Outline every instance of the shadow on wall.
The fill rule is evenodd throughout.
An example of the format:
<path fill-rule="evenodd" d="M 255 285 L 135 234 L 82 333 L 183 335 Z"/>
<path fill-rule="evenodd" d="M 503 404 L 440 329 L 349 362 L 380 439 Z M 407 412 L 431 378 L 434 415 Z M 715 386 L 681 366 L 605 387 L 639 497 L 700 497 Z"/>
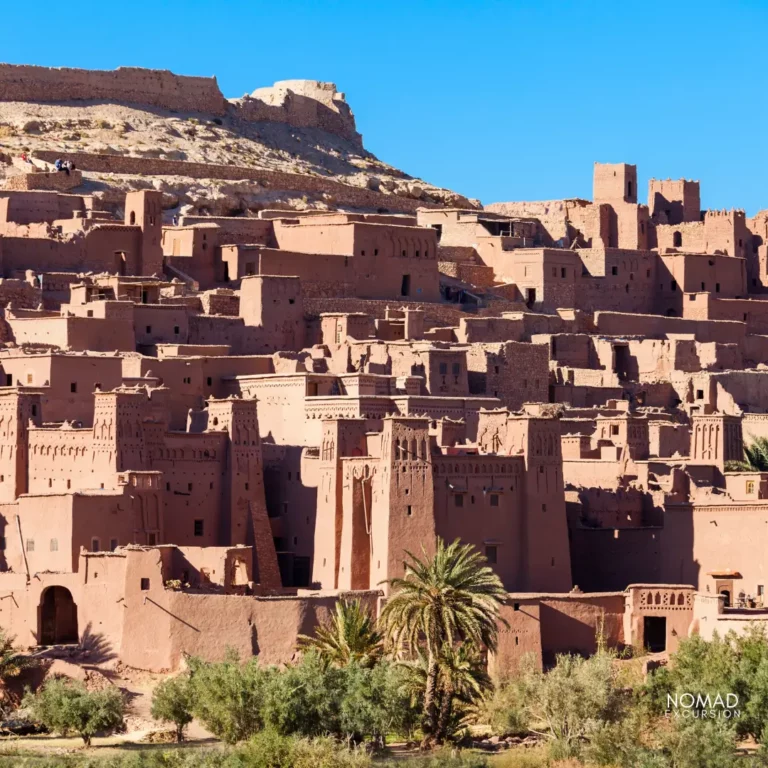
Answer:
<path fill-rule="evenodd" d="M 104 634 L 92 632 L 92 622 L 89 622 L 84 629 L 80 638 L 80 646 L 84 656 L 90 664 L 100 664 L 117 658 L 117 653 L 114 652 L 112 644 L 107 639 Z"/>

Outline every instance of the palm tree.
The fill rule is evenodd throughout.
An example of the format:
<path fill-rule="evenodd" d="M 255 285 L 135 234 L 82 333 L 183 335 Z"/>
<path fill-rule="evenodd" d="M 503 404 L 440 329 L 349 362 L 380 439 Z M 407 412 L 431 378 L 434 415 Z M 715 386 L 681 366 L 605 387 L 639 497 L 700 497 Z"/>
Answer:
<path fill-rule="evenodd" d="M 354 661 L 364 666 L 373 666 L 383 653 L 381 633 L 377 631 L 375 621 L 366 608 L 357 600 L 341 600 L 336 603 L 335 612 L 329 621 L 317 628 L 314 637 L 299 635 L 299 648 L 316 651 L 324 664 L 342 667 Z"/>
<path fill-rule="evenodd" d="M 471 643 L 477 648 L 484 646 L 492 651 L 497 647 L 499 606 L 507 595 L 501 581 L 481 554 L 472 546 L 456 540 L 448 546 L 438 537 L 435 555 L 430 559 L 423 550 L 423 560 L 406 551 L 405 576 L 388 581 L 393 591 L 380 616 L 386 638 L 399 653 L 407 652 L 413 655 L 424 645 L 427 659 L 427 669 L 424 694 L 423 747 L 438 735 L 437 694 L 441 655 L 445 648 L 452 648 L 459 642 Z"/>
<path fill-rule="evenodd" d="M 0 695 L 0 713 L 4 711 L 15 704 L 15 698 L 6 688 L 7 681 L 21 675 L 24 670 L 35 666 L 35 660 L 22 654 L 20 650 L 14 646 L 15 638 L 6 634 L 4 630 L 0 629 L 0 687 L 4 689 Z"/>
<path fill-rule="evenodd" d="M 446 646 L 442 649 L 439 661 L 438 686 L 440 703 L 435 739 L 441 744 L 449 734 L 450 725 L 457 714 L 461 714 L 454 709 L 456 703 L 465 709 L 476 703 L 482 696 L 492 688 L 492 683 L 487 671 L 482 654 L 470 643 L 463 643 L 458 648 Z"/>
<path fill-rule="evenodd" d="M 725 471 L 737 471 L 768 472 L 768 437 L 755 437 L 750 445 L 744 444 L 744 460 L 728 461 L 725 464 Z"/>

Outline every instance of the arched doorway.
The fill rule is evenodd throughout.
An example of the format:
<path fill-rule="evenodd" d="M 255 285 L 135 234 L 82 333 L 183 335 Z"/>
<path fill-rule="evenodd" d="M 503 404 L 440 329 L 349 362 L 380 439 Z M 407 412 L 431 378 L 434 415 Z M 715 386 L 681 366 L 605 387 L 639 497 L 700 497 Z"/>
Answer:
<path fill-rule="evenodd" d="M 729 590 L 725 589 L 721 589 L 719 593 L 724 599 L 724 607 L 731 607 L 731 594 Z"/>
<path fill-rule="evenodd" d="M 69 590 L 61 586 L 53 586 L 45 589 L 42 594 L 39 610 L 39 629 L 38 636 L 40 645 L 48 645 L 78 642 L 77 607 Z"/>

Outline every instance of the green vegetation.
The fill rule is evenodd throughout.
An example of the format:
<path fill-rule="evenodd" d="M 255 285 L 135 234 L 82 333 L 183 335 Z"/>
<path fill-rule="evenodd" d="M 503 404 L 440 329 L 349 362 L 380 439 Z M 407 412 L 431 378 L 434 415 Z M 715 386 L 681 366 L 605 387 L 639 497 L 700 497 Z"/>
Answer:
<path fill-rule="evenodd" d="M 424 683 L 422 729 L 424 735 L 423 748 L 434 742 L 443 743 L 449 735 L 448 727 L 456 691 L 451 689 L 449 668 L 458 645 L 465 647 L 468 658 L 483 646 L 491 651 L 496 649 L 498 631 L 497 627 L 499 607 L 507 595 L 499 578 L 476 549 L 457 540 L 447 546 L 438 538 L 435 556 L 421 560 L 406 551 L 405 577 L 389 581 L 393 591 L 382 612 L 381 619 L 387 640 L 399 655 L 415 655 L 422 649 L 426 659 L 426 671 Z M 478 694 L 483 686 L 479 681 L 475 689 Z M 467 694 L 472 685 L 463 689 Z"/>
<path fill-rule="evenodd" d="M 757 472 L 764 472 L 768 471 L 768 438 L 764 437 L 756 437 L 750 445 L 744 444 L 744 460 L 726 461 L 724 470 L 740 472 L 746 471 Z"/>
<path fill-rule="evenodd" d="M 343 600 L 338 602 L 332 620 L 327 624 L 318 628 L 314 637 L 299 636 L 299 647 L 307 650 L 314 649 L 324 663 L 342 666 L 355 662 L 366 667 L 373 666 L 381 657 L 383 652 L 382 637 L 376 628 L 375 620 L 359 600 L 349 601 Z"/>
<path fill-rule="evenodd" d="M 41 723 L 50 730 L 65 736 L 74 733 L 81 737 L 86 746 L 90 746 L 92 737 L 97 733 L 114 731 L 123 724 L 124 705 L 122 696 L 118 690 L 112 689 L 90 692 L 80 683 L 58 679 L 49 680 L 36 694 L 29 694 L 24 698 L 23 706 L 28 709 L 32 718 Z"/>
<path fill-rule="evenodd" d="M 158 684 L 153 693 L 151 713 L 154 719 L 172 723 L 175 727 L 177 743 L 183 741 L 184 729 L 193 720 L 192 709 L 192 692 L 189 677 L 184 674 L 176 677 L 165 680 Z"/>

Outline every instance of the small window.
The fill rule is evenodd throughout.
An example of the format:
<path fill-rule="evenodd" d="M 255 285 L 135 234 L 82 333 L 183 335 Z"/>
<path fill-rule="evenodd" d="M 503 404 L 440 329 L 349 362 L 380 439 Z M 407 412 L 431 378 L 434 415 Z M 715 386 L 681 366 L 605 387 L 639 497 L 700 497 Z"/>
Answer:
<path fill-rule="evenodd" d="M 566 278 L 567 273 L 566 268 L 561 268 L 561 278 Z"/>
<path fill-rule="evenodd" d="M 204 520 L 200 519 L 196 519 L 194 522 L 194 536 L 199 537 L 204 536 Z"/>
<path fill-rule="evenodd" d="M 35 550 L 35 544 L 34 539 L 27 539 L 26 542 L 26 548 L 27 552 L 34 552 Z"/>
<path fill-rule="evenodd" d="M 140 583 L 140 587 L 141 591 L 149 591 L 150 587 L 150 579 L 148 578 L 141 578 Z"/>
<path fill-rule="evenodd" d="M 94 552 L 99 552 L 100 550 L 100 540 L 97 538 L 92 538 L 91 547 L 91 551 Z"/>
<path fill-rule="evenodd" d="M 489 564 L 497 564 L 497 546 L 493 545 L 485 546 L 485 555 L 486 559 Z"/>
<path fill-rule="evenodd" d="M 516 603 L 513 604 L 513 610 L 515 611 L 519 611 L 520 609 L 520 604 L 516 602 Z"/>
<path fill-rule="evenodd" d="M 155 546 L 157 542 L 157 538 L 155 533 L 149 533 L 148 536 L 148 542 L 149 546 Z"/>
<path fill-rule="evenodd" d="M 289 506 L 287 502 L 283 502 L 283 513 L 284 515 L 288 515 L 289 510 Z"/>
<path fill-rule="evenodd" d="M 166 491 L 170 491 L 171 490 L 171 486 L 170 482 L 166 482 Z"/>
<path fill-rule="evenodd" d="M 455 494 L 454 497 L 454 502 L 456 507 L 461 508 L 464 506 L 464 498 L 462 494 Z"/>
<path fill-rule="evenodd" d="M 750 480 L 746 481 L 746 493 L 749 494 L 753 494 L 754 492 L 755 484 L 753 480 Z"/>
<path fill-rule="evenodd" d="M 52 552 L 57 552 L 58 550 L 58 542 L 57 538 L 51 538 L 49 544 L 51 553 Z"/>
<path fill-rule="evenodd" d="M 11 374 L 6 374 L 5 377 L 5 386 L 13 386 L 13 375 Z"/>
<path fill-rule="evenodd" d="M 114 538 L 110 539 L 110 551 L 113 552 L 117 549 L 118 545 L 118 540 L 117 538 Z"/>
<path fill-rule="evenodd" d="M 71 382 L 70 387 L 71 394 L 72 393 L 77 393 L 77 382 Z"/>
<path fill-rule="evenodd" d="M 757 596 L 761 598 L 764 594 L 764 585 L 762 584 L 758 584 L 757 587 Z"/>
<path fill-rule="evenodd" d="M 619 434 L 619 425 L 615 424 L 611 424 L 611 436 L 615 436 Z"/>
<path fill-rule="evenodd" d="M 409 504 L 406 508 L 406 515 L 409 517 L 411 517 L 413 513 L 412 510 L 412 506 L 410 505 Z"/>
<path fill-rule="evenodd" d="M 718 293 L 720 292 L 720 283 L 716 283 L 715 289 L 717 294 Z M 753 284 L 757 282 L 755 281 L 753 281 Z"/>
<path fill-rule="evenodd" d="M 174 333 L 175 335 L 179 335 L 180 331 L 180 327 L 178 326 L 174 326 Z"/>
<path fill-rule="evenodd" d="M 207 384 L 208 386 L 212 386 L 212 385 L 213 380 L 211 376 L 207 377 Z"/>
<path fill-rule="evenodd" d="M 148 326 L 150 325 L 146 326 L 146 333 L 149 334 L 152 332 L 152 326 Z"/>
<path fill-rule="evenodd" d="M 696 390 L 696 399 L 699 400 L 703 400 L 704 398 L 704 391 L 700 389 Z"/>
<path fill-rule="evenodd" d="M 493 507 L 498 507 L 499 505 L 499 495 L 497 494 L 491 494 L 490 497 L 490 506 Z"/>
<path fill-rule="evenodd" d="M 26 378 L 26 382 L 29 386 L 30 385 L 33 383 L 33 374 L 31 373 L 27 373 Z"/>
<path fill-rule="evenodd" d="M 616 275 L 618 274 L 618 268 L 617 266 L 613 266 L 611 269 L 611 274 L 615 276 Z"/>
<path fill-rule="evenodd" d="M 37 405 L 35 404 L 34 403 L 31 407 L 31 413 L 33 417 L 36 417 L 37 415 Z"/>
<path fill-rule="evenodd" d="M 193 489 L 193 483 L 188 483 L 188 490 L 190 493 Z"/>
<path fill-rule="evenodd" d="M 455 376 L 459 375 L 461 371 L 461 367 L 459 363 L 453 363 L 452 368 L 452 372 L 454 376 Z"/>
<path fill-rule="evenodd" d="M 705 282 L 701 282 L 701 291 L 706 291 L 706 284 Z"/>
<path fill-rule="evenodd" d="M 672 280 L 670 284 L 670 288 L 672 292 L 675 292 L 677 289 L 677 282 L 674 280 Z"/>

